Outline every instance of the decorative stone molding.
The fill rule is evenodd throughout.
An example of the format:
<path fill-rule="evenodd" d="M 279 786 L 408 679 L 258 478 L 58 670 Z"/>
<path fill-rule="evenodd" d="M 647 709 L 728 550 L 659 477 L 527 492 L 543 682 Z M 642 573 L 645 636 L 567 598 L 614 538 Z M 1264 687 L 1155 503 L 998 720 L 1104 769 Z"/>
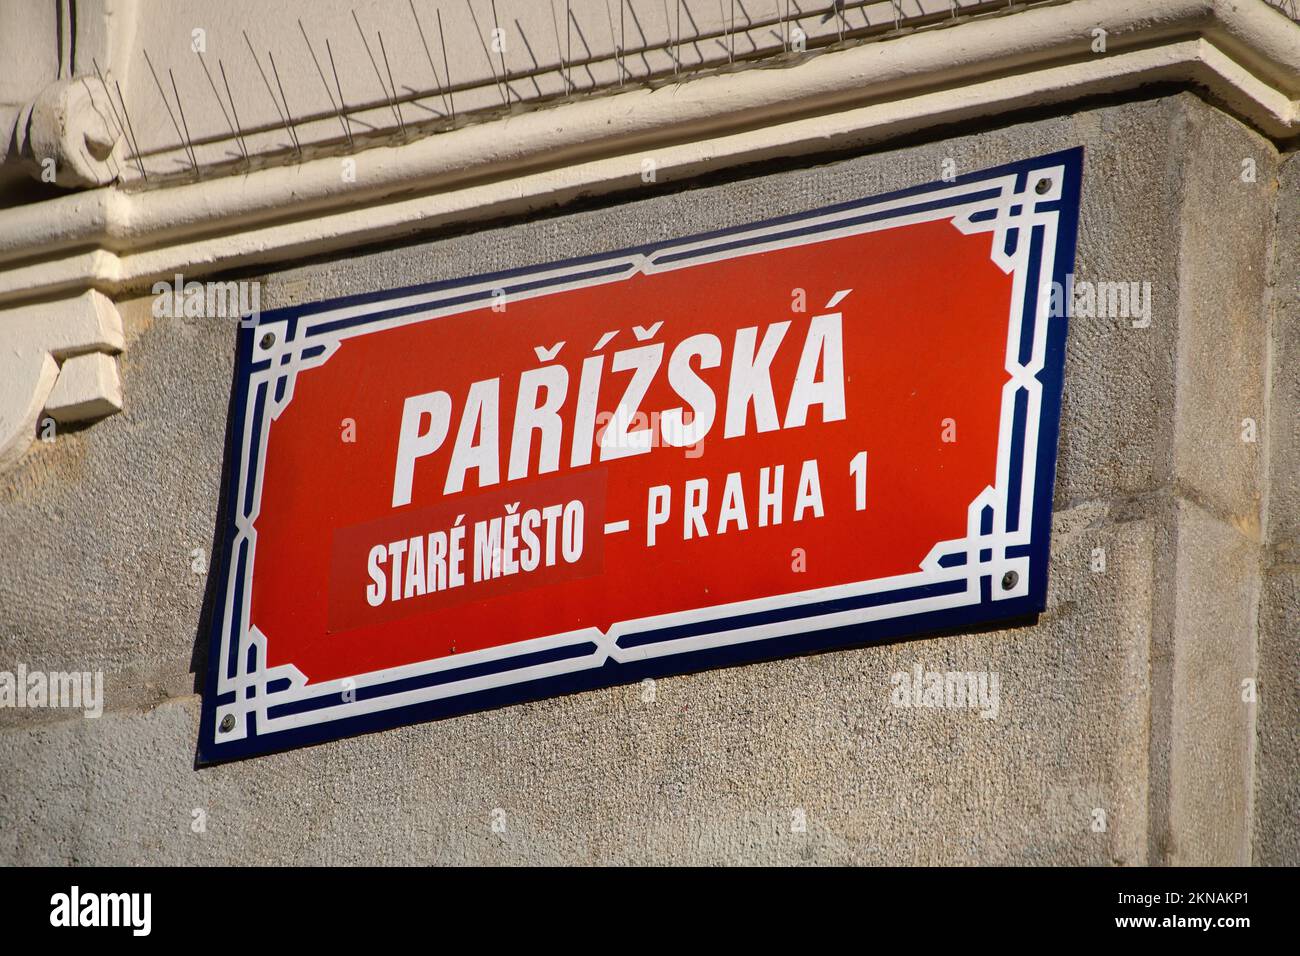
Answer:
<path fill-rule="evenodd" d="M 115 358 L 105 353 L 97 352 L 74 356 L 66 359 L 45 404 L 45 413 L 57 422 L 64 423 L 100 418 L 121 410 L 122 400 Z"/>
<path fill-rule="evenodd" d="M 44 351 L 14 348 L 0 351 L 0 473 L 18 462 L 34 438 L 37 421 L 58 374 L 58 366 L 51 355 Z"/>
<path fill-rule="evenodd" d="M 107 113 L 109 100 L 107 92 L 97 78 L 83 76 L 59 81 L 47 86 L 33 102 L 19 110 L 10 152 L 34 178 L 70 188 L 106 185 L 117 178 L 116 171 L 124 160 L 124 140 L 115 130 Z"/>
<path fill-rule="evenodd" d="M 17 462 L 35 439 L 42 413 L 62 424 L 100 418 L 121 410 L 123 403 L 115 356 L 124 346 L 121 318 L 111 300 L 91 289 L 71 298 L 0 310 L 0 473 Z"/>

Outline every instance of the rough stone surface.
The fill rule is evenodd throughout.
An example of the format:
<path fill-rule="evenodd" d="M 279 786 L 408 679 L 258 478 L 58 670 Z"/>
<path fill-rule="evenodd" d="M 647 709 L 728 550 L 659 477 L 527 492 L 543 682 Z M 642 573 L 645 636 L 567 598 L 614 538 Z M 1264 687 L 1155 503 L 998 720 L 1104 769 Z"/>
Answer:
<path fill-rule="evenodd" d="M 1295 865 L 1300 858 L 1300 158 L 1293 154 L 1281 167 L 1274 262 L 1271 393 L 1268 414 L 1269 493 L 1267 497 L 1266 560 L 1260 616 L 1258 661 L 1257 780 L 1254 813 L 1254 859 L 1258 864 Z"/>
<path fill-rule="evenodd" d="M 1070 330 L 1048 611 L 1034 626 L 848 650 L 659 680 L 652 704 L 633 686 L 587 692 L 195 771 L 198 705 L 193 670 L 216 513 L 235 328 L 229 320 L 153 319 L 147 299 L 122 306 L 128 341 L 120 369 L 129 401 L 123 414 L 35 449 L 0 484 L 0 665 L 105 671 L 108 712 L 97 721 L 52 711 L 0 711 L 0 862 L 517 862 L 681 862 L 1115 863 L 1233 861 L 1249 850 L 1250 731 L 1276 743 L 1263 706 L 1252 719 L 1229 700 L 1254 637 L 1213 627 L 1221 606 L 1236 621 L 1260 592 L 1261 543 L 1232 521 L 1259 485 L 1261 460 L 1200 469 L 1191 433 L 1175 428 L 1184 394 L 1205 408 L 1220 400 L 1212 383 L 1189 381 L 1179 363 L 1223 348 L 1226 362 L 1241 363 L 1257 343 L 1234 326 L 1189 337 L 1179 324 L 1204 318 L 1181 299 L 1180 278 L 1216 251 L 1189 241 L 1183 225 L 1235 149 L 1215 146 L 1218 134 L 1257 146 L 1265 181 L 1275 161 L 1261 139 L 1239 127 L 1214 132 L 1213 109 L 1187 94 L 1090 110 L 789 171 L 760 170 L 664 195 L 635 194 L 624 203 L 311 264 L 268 278 L 262 308 L 614 249 L 933 181 L 948 157 L 970 170 L 1083 143 L 1086 149 L 1079 278 L 1152 282 L 1153 324 L 1144 330 L 1118 319 L 1078 320 Z M 919 663 L 928 670 L 994 670 L 1002 687 L 1000 716 L 890 706 L 891 675 Z M 1259 765 L 1252 799 L 1270 813 L 1270 837 L 1254 826 L 1255 858 L 1294 863 L 1294 746 L 1285 761 Z M 1268 635 L 1295 631 L 1295 578 L 1275 577 L 1259 628 L 1267 665 L 1293 688 L 1295 655 Z M 1229 725 L 1210 742 L 1191 743 L 1181 693 L 1208 700 Z M 1248 203 L 1218 224 L 1222 243 L 1244 242 L 1261 226 Z M 1205 754 L 1211 786 L 1186 776 L 1189 756 Z M 1260 280 L 1243 277 L 1236 294 L 1259 294 Z M 1107 552 L 1105 573 L 1089 569 L 1095 548 Z M 806 833 L 791 832 L 796 809 L 805 813 Z M 195 810 L 206 813 L 206 833 L 193 832 Z M 503 811 L 505 832 L 492 831 L 493 811 Z"/>

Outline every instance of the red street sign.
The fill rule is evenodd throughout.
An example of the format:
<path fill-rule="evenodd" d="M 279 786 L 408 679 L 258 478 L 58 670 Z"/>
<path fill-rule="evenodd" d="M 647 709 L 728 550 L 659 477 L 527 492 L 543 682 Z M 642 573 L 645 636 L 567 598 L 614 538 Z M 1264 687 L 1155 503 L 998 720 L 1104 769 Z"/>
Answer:
<path fill-rule="evenodd" d="M 231 434 L 224 551 L 216 596 L 199 759 L 217 761 L 545 695 L 704 667 L 1028 616 L 1043 610 L 1066 319 L 1051 304 L 1072 269 L 1082 152 L 1073 150 L 895 194 L 621 252 L 265 313 L 241 332 Z"/>

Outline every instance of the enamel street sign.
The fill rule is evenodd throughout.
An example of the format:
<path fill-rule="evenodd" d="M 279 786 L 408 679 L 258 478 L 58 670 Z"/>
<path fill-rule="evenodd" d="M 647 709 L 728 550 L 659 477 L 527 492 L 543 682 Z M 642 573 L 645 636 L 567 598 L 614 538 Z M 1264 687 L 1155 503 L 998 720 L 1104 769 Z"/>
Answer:
<path fill-rule="evenodd" d="M 1044 609 L 1053 482 L 1066 325 L 1057 303 L 1073 263 L 1082 155 L 1071 150 L 914 189 L 619 252 L 264 313 L 240 332 L 224 506 L 223 553 L 215 590 L 199 761 L 220 761 L 528 699 L 700 668 L 1030 617 Z"/>

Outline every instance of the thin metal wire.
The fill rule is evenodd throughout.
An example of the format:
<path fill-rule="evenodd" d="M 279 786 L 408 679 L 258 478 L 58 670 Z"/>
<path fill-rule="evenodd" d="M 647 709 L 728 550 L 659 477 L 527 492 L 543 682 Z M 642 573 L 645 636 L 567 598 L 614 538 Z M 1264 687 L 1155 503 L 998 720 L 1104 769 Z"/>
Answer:
<path fill-rule="evenodd" d="M 444 62 L 444 66 L 447 77 L 448 85 L 447 87 L 449 99 L 451 106 L 451 116 L 454 123 L 455 118 L 454 87 L 450 73 L 440 8 L 437 13 L 440 40 Z"/>
<path fill-rule="evenodd" d="M 179 125 L 168 101 L 161 83 L 146 49 L 143 53 L 157 87 L 159 93 L 176 132 L 178 140 L 184 145 L 185 141 Z M 195 164 L 194 157 L 187 152 L 187 157 L 193 166 Z"/>
<path fill-rule="evenodd" d="M 509 94 L 506 89 L 501 86 L 501 81 L 497 79 L 496 69 L 487 46 L 484 42 L 481 28 L 478 22 L 471 0 L 465 0 L 474 24 L 475 31 L 488 64 L 491 74 L 505 105 L 509 105 Z"/>
<path fill-rule="evenodd" d="M 232 96 L 224 68 L 224 62 L 219 58 L 219 70 L 223 78 L 223 82 L 231 107 L 231 111 L 235 121 L 236 126 L 242 129 L 238 116 L 236 105 Z M 242 134 L 240 136 L 241 148 L 244 154 L 245 162 L 249 163 L 249 155 Z"/>
<path fill-rule="evenodd" d="M 132 140 L 135 145 L 135 150 L 137 161 L 140 171 L 146 182 L 148 181 L 147 175 L 140 159 L 140 152 L 137 138 L 133 126 L 122 92 L 119 81 L 114 81 L 116 87 L 120 104 L 127 123 L 128 128 Z"/>
<path fill-rule="evenodd" d="M 677 0 L 676 9 L 676 41 L 674 61 L 674 75 L 679 74 L 681 62 L 681 8 L 682 0 Z"/>
<path fill-rule="evenodd" d="M 503 83 L 506 93 L 506 103 L 508 107 L 510 101 L 511 89 L 509 85 L 509 75 L 505 61 L 505 39 L 500 27 L 499 19 L 497 13 L 496 0 L 491 0 L 491 7 L 493 15 L 494 29 L 494 40 L 500 43 L 499 53 Z"/>
<path fill-rule="evenodd" d="M 394 93 L 394 97 L 396 97 L 396 89 L 391 69 L 381 31 L 377 31 L 379 41 L 383 58 L 385 63 L 385 69 L 387 73 L 390 87 Z M 396 101 L 395 105 L 401 133 L 405 135 L 406 129 L 403 117 L 402 117 L 400 101 Z"/>
<path fill-rule="evenodd" d="M 125 129 L 118 114 L 116 105 L 113 101 L 110 94 L 108 98 L 115 125 L 118 135 L 125 136 Z M 99 67 L 96 60 L 92 56 L 92 62 L 97 78 L 107 93 L 109 88 Z"/>
<path fill-rule="evenodd" d="M 376 61 L 372 53 L 358 19 L 354 9 L 351 13 L 366 52 L 388 105 L 400 122 L 400 117 L 397 112 L 392 98 L 380 72 Z"/>
<path fill-rule="evenodd" d="M 414 5 L 414 0 L 407 0 L 416 24 L 423 48 L 430 66 L 439 95 L 444 104 L 445 109 L 447 105 L 447 96 L 441 80 L 438 75 L 423 29 Z"/>
<path fill-rule="evenodd" d="M 331 108 L 335 113 L 339 120 L 347 141 L 350 147 L 354 145 L 348 124 L 344 118 L 340 109 L 335 103 L 333 93 L 330 89 L 312 45 L 307 35 L 301 19 L 299 17 L 298 22 L 301 32 L 319 76 L 326 91 Z"/>
<path fill-rule="evenodd" d="M 184 135 L 191 163 L 196 173 L 198 172 L 198 167 L 196 157 L 184 113 L 183 107 L 174 76 L 174 72 L 169 68 L 169 77 L 177 103 L 177 108 L 180 115 L 182 124 L 184 128 Z"/>
<path fill-rule="evenodd" d="M 343 96 L 329 38 L 326 38 L 327 54 L 331 64 L 332 73 L 335 81 L 339 99 L 341 116 L 343 115 L 349 145 L 353 146 L 353 140 L 350 130 L 350 124 L 347 119 L 346 114 L 347 110 L 346 103 Z"/>
<path fill-rule="evenodd" d="M 295 148 L 301 158 L 301 147 L 294 126 L 291 112 L 287 102 L 272 52 L 268 50 L 268 55 L 280 94 L 284 105 L 284 109 L 287 120 L 286 128 L 289 132 Z"/>
<path fill-rule="evenodd" d="M 215 98 L 232 133 L 238 141 L 243 155 L 247 159 L 247 151 L 242 136 L 227 111 L 204 60 L 202 51 L 195 51 Z"/>
<path fill-rule="evenodd" d="M 123 125 L 122 118 L 118 116 L 117 108 L 112 99 L 112 89 L 108 85 L 99 67 L 96 59 L 92 57 L 92 61 L 96 74 L 108 97 L 109 103 L 120 133 L 128 139 L 128 146 L 134 154 L 133 158 L 142 178 L 147 182 L 148 178 L 142 163 L 141 156 L 127 112 L 125 102 L 122 98 L 120 83 L 115 82 L 122 108 L 122 116 L 126 116 L 126 125 Z"/>
<path fill-rule="evenodd" d="M 247 34 L 246 30 L 242 31 L 246 44 L 263 80 L 275 108 L 283 126 L 290 138 L 292 144 L 297 152 L 301 155 L 301 151 L 294 133 L 290 127 L 272 89 L 264 70 Z"/>

